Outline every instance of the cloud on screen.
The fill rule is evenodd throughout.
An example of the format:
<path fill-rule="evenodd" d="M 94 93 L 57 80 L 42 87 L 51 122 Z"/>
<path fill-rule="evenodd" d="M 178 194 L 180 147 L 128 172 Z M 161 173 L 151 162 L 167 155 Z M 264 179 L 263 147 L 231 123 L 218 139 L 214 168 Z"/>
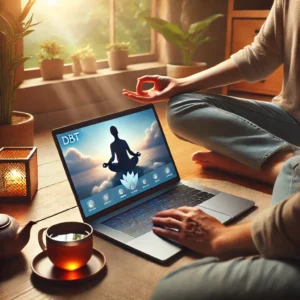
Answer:
<path fill-rule="evenodd" d="M 147 149 L 155 147 L 160 145 L 163 144 L 163 137 L 162 135 L 158 124 L 157 121 L 154 121 L 151 126 L 151 127 L 146 129 L 145 133 L 146 137 L 141 146 L 141 149 Z"/>
<path fill-rule="evenodd" d="M 68 149 L 65 155 L 65 159 L 69 169 L 70 173 L 73 175 L 93 168 L 99 166 L 100 162 L 96 160 L 89 156 L 85 156 L 76 149 L 75 148 L 71 148 L 69 149 Z"/>

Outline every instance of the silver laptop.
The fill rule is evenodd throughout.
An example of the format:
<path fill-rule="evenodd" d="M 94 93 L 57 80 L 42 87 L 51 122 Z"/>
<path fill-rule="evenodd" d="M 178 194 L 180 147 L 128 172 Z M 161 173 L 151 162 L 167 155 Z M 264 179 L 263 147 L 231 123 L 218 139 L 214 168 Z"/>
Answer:
<path fill-rule="evenodd" d="M 203 187 L 197 184 L 181 180 L 158 118 L 153 105 L 147 105 L 119 113 L 83 122 L 62 128 L 53 130 L 53 136 L 83 220 L 92 225 L 95 231 L 131 249 L 161 262 L 166 261 L 183 249 L 172 241 L 168 241 L 159 237 L 152 232 L 152 218 L 158 211 L 184 206 L 198 206 L 205 212 L 226 223 L 240 215 L 254 206 L 254 202 L 221 192 Z"/>

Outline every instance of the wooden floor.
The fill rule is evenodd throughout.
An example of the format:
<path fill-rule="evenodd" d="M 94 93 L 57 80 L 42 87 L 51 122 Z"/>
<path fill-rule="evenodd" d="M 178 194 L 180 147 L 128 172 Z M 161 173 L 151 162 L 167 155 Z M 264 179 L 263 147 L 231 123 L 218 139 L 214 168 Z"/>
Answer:
<path fill-rule="evenodd" d="M 30 264 L 32 260 L 40 251 L 37 240 L 37 233 L 39 229 L 62 221 L 73 220 L 81 221 L 80 214 L 53 141 L 51 135 L 51 129 L 36 133 L 35 143 L 38 148 L 39 180 L 39 189 L 34 199 L 31 203 L 16 204 L 0 203 L 0 213 L 5 213 L 17 219 L 23 224 L 31 220 L 36 221 L 47 218 L 33 227 L 30 242 L 24 249 L 21 255 L 11 260 L 1 262 L 0 269 L 0 299 L 36 299 L 70 297 L 74 298 L 95 299 L 147 299 L 158 280 L 172 270 L 197 258 L 191 253 L 186 253 L 169 266 L 161 266 L 124 250 L 108 241 L 96 236 L 94 240 L 95 247 L 105 253 L 108 263 L 107 273 L 101 278 L 85 284 L 74 287 L 63 287 L 50 285 L 46 283 L 37 281 L 31 274 Z M 158 104 L 157 110 L 180 175 L 184 179 L 190 179 L 200 183 L 205 186 L 256 201 L 257 208 L 247 215 L 241 218 L 238 222 L 244 222 L 250 220 L 260 211 L 268 207 L 271 197 L 272 188 L 267 185 L 241 178 L 241 177 L 215 171 L 204 171 L 190 160 L 192 153 L 200 149 L 199 147 L 180 140 L 171 133 L 166 123 L 165 116 L 165 104 Z"/>

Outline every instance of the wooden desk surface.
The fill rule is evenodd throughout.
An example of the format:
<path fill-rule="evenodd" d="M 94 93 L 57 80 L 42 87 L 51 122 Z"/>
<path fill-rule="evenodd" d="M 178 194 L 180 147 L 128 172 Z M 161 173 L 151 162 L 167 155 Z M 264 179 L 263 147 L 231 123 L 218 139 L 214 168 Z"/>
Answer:
<path fill-rule="evenodd" d="M 38 150 L 39 172 L 39 190 L 31 203 L 16 204 L 0 203 L 0 212 L 13 216 L 23 225 L 30 220 L 36 221 L 47 218 L 33 227 L 31 234 L 31 239 L 20 255 L 12 259 L 1 262 L 0 269 L 0 299 L 27 299 L 62 298 L 71 297 L 75 299 L 84 297 L 84 299 L 148 299 L 151 294 L 156 283 L 165 275 L 178 267 L 190 262 L 199 257 L 191 252 L 186 252 L 182 255 L 169 266 L 162 266 L 127 251 L 98 236 L 94 236 L 94 246 L 105 254 L 107 261 L 107 269 L 106 274 L 89 282 L 71 287 L 49 284 L 32 277 L 30 265 L 32 260 L 40 251 L 37 239 L 37 233 L 39 229 L 57 223 L 70 220 L 81 221 L 80 214 L 51 136 L 51 130 L 36 134 L 35 141 Z M 190 160 L 191 154 L 199 149 L 199 147 L 180 140 L 173 135 L 167 126 L 165 118 L 165 104 L 159 104 L 157 108 L 160 119 L 180 174 L 183 179 L 191 179 L 206 186 L 242 197 L 256 201 L 257 209 L 238 221 L 244 222 L 250 219 L 260 211 L 268 207 L 271 197 L 271 187 L 266 185 L 244 179 L 236 176 L 214 171 L 204 171 Z"/>

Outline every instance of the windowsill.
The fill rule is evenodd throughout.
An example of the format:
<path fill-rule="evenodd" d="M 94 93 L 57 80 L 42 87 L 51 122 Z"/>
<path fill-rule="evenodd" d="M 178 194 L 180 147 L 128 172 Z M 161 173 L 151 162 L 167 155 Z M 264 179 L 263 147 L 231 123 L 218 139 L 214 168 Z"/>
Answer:
<path fill-rule="evenodd" d="M 157 62 L 151 62 L 147 63 L 143 63 L 128 65 L 127 70 L 122 70 L 114 71 L 109 68 L 99 69 L 96 74 L 85 74 L 83 73 L 79 76 L 75 76 L 72 74 L 64 74 L 63 79 L 57 80 L 50 80 L 46 81 L 41 78 L 28 79 L 23 82 L 19 88 L 21 90 L 23 89 L 37 87 L 37 86 L 52 85 L 63 83 L 65 82 L 87 80 L 107 76 L 112 76 L 118 74 L 122 74 L 126 75 L 131 72 L 160 68 L 163 68 L 167 65 Z"/>
<path fill-rule="evenodd" d="M 40 78 L 25 80 L 17 91 L 16 96 L 14 110 L 27 112 L 33 114 L 35 118 L 35 126 L 37 131 L 47 127 L 51 127 L 53 123 L 62 125 L 110 113 L 132 107 L 137 104 L 122 95 L 122 89 L 135 90 L 136 86 L 137 78 L 146 75 L 166 75 L 166 65 L 158 62 L 151 62 L 129 65 L 127 70 L 117 71 L 113 71 L 107 68 L 98 70 L 98 74 L 86 75 L 75 77 L 71 74 L 66 74 L 62 80 L 45 81 Z"/>

